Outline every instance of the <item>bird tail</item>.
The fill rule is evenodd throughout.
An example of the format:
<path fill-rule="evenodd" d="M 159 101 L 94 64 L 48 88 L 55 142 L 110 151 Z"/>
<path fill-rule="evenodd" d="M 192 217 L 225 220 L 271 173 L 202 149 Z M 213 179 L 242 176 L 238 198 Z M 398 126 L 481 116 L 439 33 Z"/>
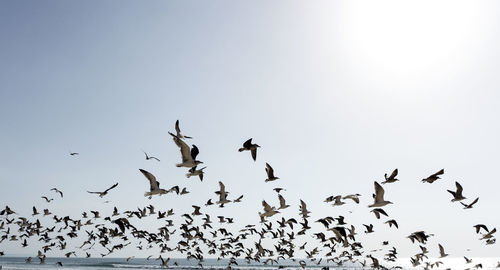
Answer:
<path fill-rule="evenodd" d="M 182 164 L 176 164 L 176 167 L 182 167 Z"/>
<path fill-rule="evenodd" d="M 239 148 L 238 151 L 241 152 L 245 150 L 245 148 Z"/>

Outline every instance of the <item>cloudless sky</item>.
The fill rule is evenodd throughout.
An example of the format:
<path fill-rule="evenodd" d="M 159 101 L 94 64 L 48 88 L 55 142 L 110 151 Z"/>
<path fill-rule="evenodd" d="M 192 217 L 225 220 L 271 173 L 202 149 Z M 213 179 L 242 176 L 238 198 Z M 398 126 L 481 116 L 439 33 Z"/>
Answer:
<path fill-rule="evenodd" d="M 192 212 L 192 205 L 203 205 L 218 188 L 218 181 L 224 182 L 232 200 L 244 193 L 243 203 L 205 211 L 235 217 L 237 224 L 257 224 L 263 198 L 272 205 L 278 204 L 273 187 L 285 187 L 284 195 L 291 207 L 283 212 L 288 216 L 298 216 L 299 199 L 306 201 L 313 214 L 311 221 L 326 216 L 346 215 L 346 221 L 357 225 L 359 237 L 366 249 L 379 247 L 382 240 L 391 240 L 403 256 L 411 256 L 421 250 L 404 237 L 417 230 L 435 234 L 428 244 L 432 256 L 438 256 L 437 243 L 442 243 L 451 256 L 499 256 L 498 245 L 486 246 L 474 232 L 473 225 L 483 223 L 492 228 L 500 224 L 498 202 L 500 150 L 500 94 L 499 88 L 500 8 L 497 1 L 101 1 L 0 1 L 0 208 L 8 205 L 22 215 L 30 215 L 32 206 L 47 208 L 60 215 L 80 216 L 81 212 L 96 209 L 109 213 L 115 204 L 122 212 L 153 203 L 160 209 L 174 208 L 178 214 Z M 200 150 L 199 158 L 207 167 L 204 181 L 185 177 L 186 170 L 174 166 L 181 160 L 178 149 L 167 132 L 172 130 L 178 118 L 183 131 Z M 387 199 L 395 203 L 384 208 L 401 226 L 396 230 L 375 219 L 366 206 L 372 202 L 373 184 L 395 168 L 399 169 L 399 182 L 385 185 Z M 155 174 L 163 187 L 186 186 L 191 193 L 181 197 L 167 195 L 149 200 L 142 195 L 150 188 L 138 168 L 145 169 Z M 464 210 L 445 189 L 455 189 L 455 180 L 461 183 L 468 201 L 481 197 L 474 209 Z M 330 206 L 322 202 L 329 195 L 345 195 L 362 193 L 360 205 Z M 248 154 L 236 151 L 248 137 L 261 146 L 255 163 Z M 3 243 L 0 248 L 15 254 L 34 255 L 36 251 L 21 248 L 18 243 Z M 103 190 L 116 182 L 120 185 L 107 196 L 109 204 L 85 191 Z M 265 183 L 265 162 L 270 162 L 280 180 L 272 183 Z M 421 180 L 442 168 L 446 169 L 443 179 L 425 185 Z M 377 235 L 362 235 L 363 224 L 374 223 Z M 115 256 L 149 255 L 130 248 Z M 144 160 L 143 150 L 161 159 L 160 163 Z M 48 190 L 55 186 L 66 192 L 63 200 Z M 55 198 L 50 205 L 39 198 L 44 195 Z M 70 157 L 69 151 L 80 152 L 80 156 Z"/>

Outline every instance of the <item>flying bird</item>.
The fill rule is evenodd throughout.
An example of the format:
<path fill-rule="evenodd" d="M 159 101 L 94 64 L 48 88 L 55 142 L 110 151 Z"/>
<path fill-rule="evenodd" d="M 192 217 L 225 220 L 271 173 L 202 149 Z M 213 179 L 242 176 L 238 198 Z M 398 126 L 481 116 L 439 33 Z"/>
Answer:
<path fill-rule="evenodd" d="M 440 254 L 440 258 L 442 258 L 447 256 L 450 254 L 446 254 L 442 245 L 440 244 L 438 244 Z"/>
<path fill-rule="evenodd" d="M 252 144 L 252 138 L 251 138 L 244 142 L 243 147 L 238 150 L 239 152 L 246 151 L 250 151 L 252 156 L 253 160 L 256 161 L 257 155 L 257 148 L 261 147 L 260 146 L 256 144 Z"/>
<path fill-rule="evenodd" d="M 392 204 L 392 202 L 384 200 L 384 190 L 381 185 L 377 182 L 376 181 L 374 182 L 375 194 L 373 194 L 374 201 L 375 202 L 367 207 L 382 207 L 388 204 Z"/>
<path fill-rule="evenodd" d="M 452 194 L 454 198 L 451 200 L 452 202 L 459 201 L 466 199 L 467 198 L 462 195 L 463 190 L 462 186 L 457 182 L 455 182 L 456 186 L 456 191 L 446 190 L 451 194 Z"/>
<path fill-rule="evenodd" d="M 388 183 L 392 183 L 400 180 L 395 177 L 398 175 L 398 169 L 396 168 L 391 174 L 389 177 L 387 174 L 384 175 L 385 179 L 385 181 L 381 183 L 383 184 Z"/>
<path fill-rule="evenodd" d="M 141 169 L 138 170 L 146 177 L 150 184 L 150 190 L 149 192 L 145 192 L 144 196 L 149 196 L 150 198 L 154 195 L 160 195 L 168 193 L 169 191 L 160 188 L 160 182 L 157 181 L 155 176 L 149 172 L 145 170 Z"/>
<path fill-rule="evenodd" d="M 266 168 L 265 168 L 267 175 L 268 178 L 265 181 L 265 182 L 274 181 L 280 178 L 274 175 L 274 171 L 272 167 L 267 163 L 266 164 Z"/>
<path fill-rule="evenodd" d="M 99 198 L 100 196 L 101 198 L 108 194 L 108 190 L 109 191 L 113 189 L 118 186 L 118 183 L 116 183 L 109 188 L 102 192 L 95 192 L 87 191 L 88 193 L 95 194 L 99 194 Z"/>
<path fill-rule="evenodd" d="M 146 160 L 150 160 L 153 159 L 159 162 L 161 161 L 157 158 L 153 156 L 149 156 L 144 150 L 143 152 L 145 155 Z"/>
<path fill-rule="evenodd" d="M 199 164 L 203 163 L 203 162 L 196 160 L 196 156 L 199 154 L 199 150 L 194 144 L 192 148 L 191 148 L 182 140 L 180 138 L 173 134 L 169 132 L 170 135 L 172 136 L 175 143 L 179 148 L 181 153 L 182 161 L 183 162 L 175 165 L 178 167 L 186 167 L 191 168 L 196 166 Z"/>
<path fill-rule="evenodd" d="M 203 170 L 207 167 L 200 168 L 202 169 L 197 169 L 197 166 L 193 166 L 195 167 L 190 168 L 187 174 L 186 175 L 187 178 L 190 178 L 192 176 L 199 176 L 200 181 L 203 181 L 204 173 L 204 171 Z"/>
<path fill-rule="evenodd" d="M 444 169 L 441 169 L 441 170 L 435 173 L 424 179 L 422 179 L 422 182 L 432 183 L 437 180 L 440 179 L 440 175 L 443 175 L 444 173 Z"/>
<path fill-rule="evenodd" d="M 50 199 L 45 196 L 42 196 L 41 198 L 46 200 L 47 203 L 49 203 L 55 199 L 51 198 Z"/>
<path fill-rule="evenodd" d="M 60 193 L 58 194 L 62 197 L 60 198 L 63 198 L 63 192 L 57 189 L 57 188 L 53 188 L 49 190 L 54 191 L 58 193 Z"/>

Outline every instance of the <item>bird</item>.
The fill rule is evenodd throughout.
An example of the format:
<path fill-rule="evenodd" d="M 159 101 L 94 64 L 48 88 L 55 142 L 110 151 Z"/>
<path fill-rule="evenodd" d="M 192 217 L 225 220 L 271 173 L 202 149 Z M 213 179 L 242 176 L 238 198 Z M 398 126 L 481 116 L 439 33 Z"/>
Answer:
<path fill-rule="evenodd" d="M 462 202 L 460 202 L 464 207 L 464 209 L 469 209 L 473 208 L 473 205 L 477 203 L 479 199 L 479 197 L 477 198 L 471 203 L 470 204 L 466 204 Z"/>
<path fill-rule="evenodd" d="M 383 184 L 388 183 L 392 183 L 400 180 L 396 178 L 395 178 L 398 174 L 398 169 L 396 168 L 391 174 L 388 178 L 387 173 L 384 175 L 385 179 L 385 181 L 381 183 Z"/>
<path fill-rule="evenodd" d="M 265 168 L 267 175 L 268 178 L 264 180 L 266 181 L 264 182 L 274 181 L 280 178 L 274 175 L 274 171 L 272 167 L 267 163 L 266 164 L 266 168 Z"/>
<path fill-rule="evenodd" d="M 199 154 L 199 150 L 194 144 L 192 148 L 191 148 L 182 140 L 180 138 L 173 134 L 169 132 L 170 135 L 172 136 L 175 143 L 179 148 L 181 153 L 182 163 L 179 163 L 175 165 L 178 167 L 186 167 L 191 168 L 203 163 L 203 162 L 196 160 L 196 156 Z"/>
<path fill-rule="evenodd" d="M 476 230 L 476 233 L 480 233 L 480 230 L 483 229 L 487 232 L 489 232 L 489 230 L 486 225 L 482 224 L 478 224 L 473 226 Z"/>
<path fill-rule="evenodd" d="M 55 199 L 51 198 L 50 199 L 45 196 L 42 196 L 41 198 L 46 200 L 47 203 L 49 203 Z"/>
<path fill-rule="evenodd" d="M 372 233 L 374 232 L 373 228 L 373 224 L 368 224 L 370 225 L 363 224 L 363 227 L 364 225 L 366 229 L 365 233 Z"/>
<path fill-rule="evenodd" d="M 49 190 L 54 191 L 58 193 L 60 193 L 58 194 L 62 197 L 60 198 L 63 198 L 63 192 L 57 189 L 57 188 L 53 188 Z"/>
<path fill-rule="evenodd" d="M 289 207 L 291 205 L 287 205 L 284 197 L 280 194 L 278 194 L 278 198 L 280 203 L 280 205 L 278 209 L 285 209 Z"/>
<path fill-rule="evenodd" d="M 251 153 L 251 155 L 254 161 L 256 161 L 257 155 L 257 148 L 261 147 L 257 144 L 252 144 L 252 138 L 249 139 L 243 143 L 243 147 L 239 148 L 238 150 L 239 152 L 246 151 L 250 151 Z"/>
<path fill-rule="evenodd" d="M 231 201 L 227 199 L 227 194 L 229 194 L 230 193 L 225 191 L 225 186 L 220 180 L 219 183 L 219 190 L 214 193 L 218 195 L 219 195 L 219 200 L 215 202 L 221 207 L 225 206 L 223 205 L 230 202 L 232 202 Z"/>
<path fill-rule="evenodd" d="M 369 212 L 373 212 L 378 220 L 379 219 L 380 219 L 381 214 L 387 216 L 389 215 L 382 209 L 380 208 L 376 208 L 372 210 Z"/>
<path fill-rule="evenodd" d="M 162 195 L 168 193 L 169 191 L 160 188 L 160 182 L 157 181 L 155 176 L 149 172 L 145 170 L 141 169 L 138 170 L 146 177 L 150 184 L 150 190 L 149 192 L 145 192 L 144 195 L 145 197 L 149 196 L 150 198 L 154 195 Z"/>
<path fill-rule="evenodd" d="M 197 169 L 197 166 L 193 166 L 195 167 L 190 168 L 187 174 L 186 175 L 187 178 L 190 178 L 192 176 L 199 176 L 200 181 L 203 181 L 204 173 L 204 171 L 203 170 L 207 167 L 200 168 L 202 169 Z"/>
<path fill-rule="evenodd" d="M 444 173 L 444 169 L 442 169 L 437 172 L 433 174 L 426 178 L 422 179 L 422 182 L 432 183 L 437 180 L 440 179 L 440 175 L 443 175 Z"/>
<path fill-rule="evenodd" d="M 157 158 L 153 156 L 149 156 L 144 150 L 143 152 L 145 155 L 146 160 L 150 160 L 153 159 L 159 162 L 161 161 Z"/>
<path fill-rule="evenodd" d="M 440 244 L 438 244 L 440 254 L 440 258 L 442 258 L 447 256 L 450 254 L 446 254 L 442 245 Z"/>
<path fill-rule="evenodd" d="M 457 182 L 455 182 L 456 187 L 456 191 L 446 190 L 451 194 L 452 194 L 454 198 L 450 201 L 452 202 L 459 201 L 466 199 L 462 194 L 463 189 L 461 185 Z"/>
<path fill-rule="evenodd" d="M 393 224 L 397 229 L 398 227 L 398 222 L 397 224 L 396 220 L 392 219 L 390 220 L 389 220 L 383 223 L 385 223 L 389 225 L 389 227 L 392 227 Z"/>
<path fill-rule="evenodd" d="M 354 194 L 350 194 L 343 197 L 342 199 L 350 199 L 354 201 L 355 203 L 359 204 L 359 196 L 361 196 L 361 194 L 357 194 L 358 193 Z"/>
<path fill-rule="evenodd" d="M 378 182 L 374 181 L 375 194 L 373 194 L 374 201 L 375 202 L 367 207 L 382 207 L 388 204 L 392 204 L 392 202 L 384 200 L 384 190 L 380 184 Z"/>
<path fill-rule="evenodd" d="M 175 124 L 176 136 L 181 139 L 192 139 L 192 137 L 183 135 L 180 130 L 179 125 L 179 120 L 176 120 Z"/>
<path fill-rule="evenodd" d="M 95 192 L 87 191 L 88 193 L 93 194 L 98 194 L 101 198 L 108 194 L 108 190 L 109 191 L 117 187 L 118 186 L 118 182 L 116 183 L 109 188 L 102 192 Z"/>
<path fill-rule="evenodd" d="M 280 212 L 276 210 L 275 207 L 271 207 L 265 200 L 262 201 L 262 205 L 264 208 L 264 212 L 261 214 L 259 214 L 263 217 L 270 217 Z"/>
<path fill-rule="evenodd" d="M 69 154 L 72 156 L 75 156 L 80 154 L 77 152 L 71 152 L 71 150 Z"/>

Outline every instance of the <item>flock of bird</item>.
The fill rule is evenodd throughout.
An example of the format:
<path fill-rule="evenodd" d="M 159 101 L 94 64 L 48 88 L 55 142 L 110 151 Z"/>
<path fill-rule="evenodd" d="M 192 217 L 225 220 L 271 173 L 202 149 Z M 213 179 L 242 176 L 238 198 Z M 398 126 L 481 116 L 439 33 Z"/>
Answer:
<path fill-rule="evenodd" d="M 243 195 L 231 199 L 223 182 L 219 181 L 214 198 L 209 198 L 203 206 L 192 205 L 193 212 L 177 214 L 174 209 L 158 209 L 151 204 L 146 206 L 120 212 L 115 205 L 111 214 L 103 215 L 98 211 L 87 211 L 78 216 L 68 216 L 60 217 L 46 209 L 40 212 L 33 206 L 31 217 L 20 216 L 7 205 L 0 212 L 0 257 L 7 253 L 1 250 L 2 242 L 19 242 L 22 247 L 28 247 L 31 242 L 39 242 L 39 248 L 34 256 L 26 258 L 26 263 L 31 263 L 35 257 L 42 265 L 53 250 L 64 250 L 66 257 L 90 257 L 95 256 L 106 257 L 116 251 L 129 247 L 157 252 L 146 259 L 156 259 L 162 267 L 169 267 L 169 253 L 174 251 L 185 255 L 187 259 L 197 260 L 199 267 L 203 267 L 204 259 L 208 257 L 227 259 L 229 268 L 236 266 L 239 259 L 282 267 L 291 263 L 304 268 L 310 265 L 327 267 L 333 265 L 342 266 L 348 264 L 379 269 L 400 268 L 396 263 L 398 253 L 396 247 L 392 247 L 381 257 L 364 248 L 362 243 L 356 240 L 358 228 L 347 222 L 344 216 L 325 216 L 315 220 L 311 219 L 311 212 L 304 201 L 300 200 L 298 216 L 286 217 L 281 211 L 292 206 L 287 204 L 282 188 L 274 188 L 280 205 L 274 206 L 262 199 L 262 210 L 258 212 L 258 224 L 248 224 L 231 231 L 227 224 L 237 225 L 233 218 L 220 215 L 215 217 L 203 212 L 209 207 L 218 207 L 241 202 Z M 181 153 L 181 162 L 175 166 L 188 169 L 186 177 L 198 176 L 202 182 L 205 168 L 197 168 L 202 162 L 196 159 L 200 151 L 196 145 L 189 146 L 186 141 L 193 138 L 182 134 L 177 120 L 175 124 L 175 133 L 168 132 Z M 376 219 L 387 218 L 384 222 L 390 228 L 399 229 L 398 221 L 391 219 L 383 207 L 392 203 L 384 198 L 385 192 L 383 186 L 399 181 L 397 168 L 390 175 L 386 174 L 382 183 L 374 182 L 373 204 L 368 205 Z M 429 259 L 427 240 L 435 235 L 422 231 L 409 233 L 408 240 L 417 245 L 420 251 L 409 259 L 413 267 L 422 267 L 427 270 L 442 265 L 442 261 Z M 183 195 L 189 193 L 188 189 L 177 186 L 161 188 L 160 183 L 152 173 L 143 169 L 138 169 L 150 185 L 144 196 L 150 198 L 167 194 Z M 471 226 L 471 233 L 480 234 L 480 239 L 487 245 L 495 244 L 496 227 L 490 230 L 484 223 Z M 348 201 L 359 205 L 361 194 L 327 196 L 325 203 L 340 207 Z M 467 209 L 471 209 L 478 202 L 479 198 L 466 203 L 461 184 L 455 182 L 456 190 L 447 190 L 452 196 L 451 202 L 459 202 Z M 259 145 L 248 139 L 238 151 L 249 151 L 252 159 L 256 162 Z M 164 225 L 150 232 L 140 227 L 142 220 L 148 218 L 156 219 Z M 432 184 L 444 174 L 444 168 L 422 180 L 422 182 Z M 267 182 L 279 180 L 270 164 L 266 163 Z M 86 191 L 103 198 L 120 184 L 116 183 L 103 191 Z M 464 257 L 467 269 L 482 268 L 483 264 Z M 365 234 L 374 233 L 374 224 L 363 224 Z M 439 259 L 448 256 L 443 246 L 438 244 Z M 53 224 L 42 224 L 38 216 L 51 217 Z M 307 235 L 317 243 L 301 241 L 303 235 Z M 58 188 L 51 188 L 62 199 L 65 195 Z M 171 217 L 176 215 L 184 221 L 177 225 Z M 143 151 L 147 160 L 161 161 Z M 317 223 L 322 230 L 313 229 L 311 222 Z M 45 202 L 49 203 L 54 199 L 42 196 Z M 383 241 L 382 246 L 389 246 L 389 241 Z M 75 152 L 70 152 L 71 157 L 80 154 Z"/>

